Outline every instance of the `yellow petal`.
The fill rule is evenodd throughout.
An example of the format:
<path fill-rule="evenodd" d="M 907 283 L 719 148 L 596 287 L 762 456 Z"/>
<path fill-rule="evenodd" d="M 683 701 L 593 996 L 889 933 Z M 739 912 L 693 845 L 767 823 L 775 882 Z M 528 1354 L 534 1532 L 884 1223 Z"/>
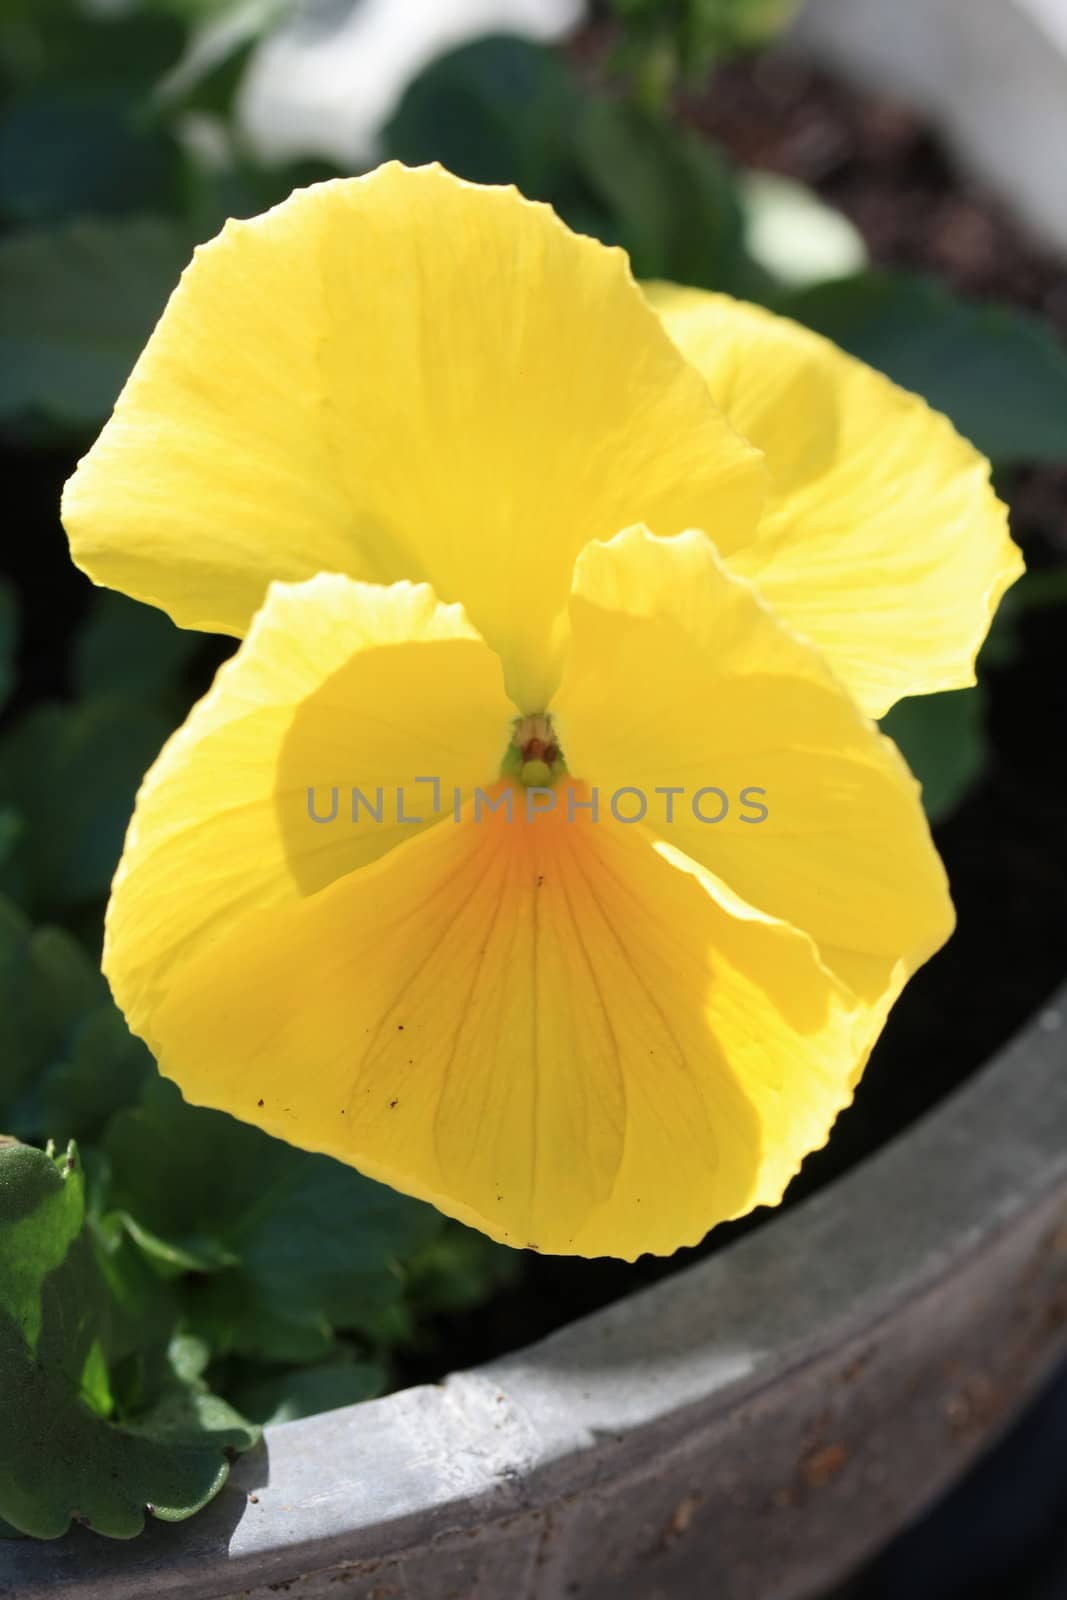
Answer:
<path fill-rule="evenodd" d="M 514 711 L 503 692 L 499 663 L 470 627 L 458 606 L 442 607 L 425 586 L 377 587 L 322 574 L 301 585 L 274 584 L 245 641 L 152 767 L 141 788 L 108 911 L 104 967 L 134 1029 L 190 953 L 207 950 L 250 908 L 283 904 L 311 893 L 388 850 L 420 826 L 399 816 L 434 821 L 434 799 L 447 810 L 453 786 L 465 792 L 498 768 Z M 439 796 L 419 778 L 438 778 Z"/>
<path fill-rule="evenodd" d="M 392 163 L 366 177 L 317 185 L 253 221 L 229 223 L 218 239 L 197 251 L 103 433 L 65 491 L 64 516 L 75 559 L 95 580 L 164 607 L 183 626 L 243 634 L 271 579 L 300 580 L 325 569 L 376 582 L 428 581 L 443 600 L 463 603 L 473 623 L 504 660 L 509 689 L 523 711 L 542 710 L 557 678 L 571 568 L 582 543 L 642 519 L 669 533 L 694 524 L 735 543 L 752 532 L 765 489 L 760 457 L 734 435 L 635 287 L 625 255 L 567 231 L 548 207 L 523 200 L 514 190 L 467 185 L 437 167 L 409 170 Z"/>
<path fill-rule="evenodd" d="M 916 784 L 897 750 L 855 706 L 815 651 L 776 619 L 750 584 L 728 573 L 704 535 L 693 532 L 663 541 L 636 529 L 585 550 L 576 565 L 571 648 L 565 679 L 553 706 L 565 759 L 575 776 L 595 778 L 604 802 L 621 786 L 635 786 L 649 798 L 645 824 L 722 880 L 747 903 L 811 935 L 831 970 L 872 1003 L 892 991 L 946 940 L 954 923 L 944 872 L 931 840 Z M 667 822 L 668 787 L 684 790 L 673 798 L 673 822 Z"/>
<path fill-rule="evenodd" d="M 840 679 L 869 714 L 878 718 L 900 697 L 973 684 L 975 659 L 1002 594 L 1024 569 L 1020 553 L 1007 534 L 1007 510 L 991 489 L 988 463 L 955 430 L 945 417 L 812 331 L 754 306 L 702 291 L 653 284 L 647 292 L 682 352 L 703 372 L 715 399 L 742 434 L 765 452 L 772 491 L 755 541 L 716 545 L 734 570 L 753 579 L 777 611 L 819 648 Z"/>
<path fill-rule="evenodd" d="M 731 902 L 690 862 L 662 853 L 643 833 L 567 806 L 587 792 L 558 785 L 555 809 L 526 820 L 525 792 L 501 782 L 490 798 L 512 795 L 513 808 L 443 822 L 307 900 L 246 916 L 208 952 L 182 969 L 142 1027 L 162 1066 L 191 1100 L 232 1112 L 293 1143 L 343 1159 L 508 1243 L 550 1252 L 631 1257 L 695 1242 L 717 1221 L 778 1200 L 805 1152 L 822 1143 L 877 1029 L 877 1015 L 858 1006 L 824 970 L 807 938 Z"/>

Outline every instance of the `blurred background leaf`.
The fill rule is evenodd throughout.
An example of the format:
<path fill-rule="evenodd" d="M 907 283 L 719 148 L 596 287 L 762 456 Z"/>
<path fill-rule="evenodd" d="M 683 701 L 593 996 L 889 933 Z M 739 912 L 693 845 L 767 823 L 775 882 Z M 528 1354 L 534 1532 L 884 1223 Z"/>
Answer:
<path fill-rule="evenodd" d="M 134 113 L 120 103 L 104 98 L 47 89 L 24 95 L 10 105 L 0 123 L 0 212 L 13 222 L 36 223 L 60 220 L 72 213 L 103 215 L 122 214 L 172 206 L 177 200 L 182 170 L 180 151 L 171 137 L 159 129 L 137 128 Z"/>
<path fill-rule="evenodd" d="M 134 698 L 114 696 L 74 703 L 43 703 L 28 711 L 0 740 L 0 806 L 16 813 L 22 825 L 0 873 L 0 886 L 38 917 L 56 918 L 105 898 L 118 860 L 137 788 L 171 728 L 168 718 Z"/>
<path fill-rule="evenodd" d="M 895 741 L 922 786 L 923 805 L 930 820 L 936 824 L 953 812 L 982 774 L 990 752 L 984 728 L 984 698 L 979 687 L 901 700 L 881 722 L 882 731 Z"/>
<path fill-rule="evenodd" d="M 159 219 L 123 221 L 77 221 L 12 233 L 0 241 L 0 420 L 38 413 L 67 427 L 94 428 L 106 417 L 192 251 L 192 240 L 179 224 Z"/>
<path fill-rule="evenodd" d="M 0 897 L 0 1129 L 42 1140 L 53 1132 L 42 1108 L 54 1090 L 54 1079 L 79 1059 L 87 1027 L 113 1008 L 105 984 L 95 963 L 71 935 L 57 928 L 34 928 L 17 907 Z M 115 1104 L 123 1104 L 131 1087 L 122 1071 L 115 1087 Z M 82 1125 L 56 1126 L 53 1133 L 69 1138 L 83 1133 Z M 107 1076 L 103 1074 L 98 1093 L 106 1093 Z"/>
<path fill-rule="evenodd" d="M 116 591 L 98 590 L 86 621 L 76 634 L 72 654 L 73 684 L 78 697 L 121 696 L 159 706 L 174 702 L 176 717 L 185 709 L 182 688 L 187 672 L 203 646 L 203 637 L 195 632 L 178 628 L 164 611 L 138 602 Z"/>
<path fill-rule="evenodd" d="M 522 1259 L 520 1254 L 455 1221 L 447 1220 L 429 1245 L 408 1262 L 408 1293 L 416 1326 L 428 1318 L 464 1312 L 485 1302 L 497 1292 L 514 1284 L 521 1273 Z"/>
<path fill-rule="evenodd" d="M 999 467 L 1027 461 L 1067 460 L 1067 353 L 1050 325 L 1018 308 L 970 303 L 936 280 L 890 271 L 872 271 L 811 287 L 784 300 L 778 309 L 811 327 L 944 411 L 962 433 Z"/>
<path fill-rule="evenodd" d="M 0 711 L 1 713 L 14 687 L 15 675 L 15 664 L 18 641 L 18 605 L 16 591 L 10 583 L 0 577 Z"/>
<path fill-rule="evenodd" d="M 154 1063 L 144 1046 L 130 1035 L 111 999 L 97 965 L 70 934 L 58 928 L 34 928 L 14 905 L 0 897 L 0 1128 L 26 1139 L 97 1139 L 112 1113 L 135 1098 Z"/>
<path fill-rule="evenodd" d="M 632 80 L 634 96 L 651 110 L 662 110 L 681 81 L 696 82 L 715 64 L 769 43 L 786 25 L 799 6 L 799 0 L 609 0 L 621 26 L 621 38 L 617 50 L 617 62 Z"/>
<path fill-rule="evenodd" d="M 186 45 L 187 29 L 162 9 L 90 9 L 74 0 L 6 0 L 0 30 L 0 84 L 9 92 L 46 84 L 73 86 L 78 94 L 91 90 L 116 102 L 134 105 L 148 104 L 160 77 L 176 64 Z"/>
<path fill-rule="evenodd" d="M 639 105 L 617 100 L 588 99 L 575 134 L 579 160 L 588 183 L 611 217 L 613 240 L 628 249 L 637 277 L 666 279 L 743 294 L 761 290 L 760 272 L 745 252 L 741 200 L 732 167 L 718 149 L 668 124 Z"/>
<path fill-rule="evenodd" d="M 384 153 L 411 166 L 439 160 L 447 169 L 478 183 L 515 183 L 528 198 L 566 203 L 567 191 L 577 178 L 571 146 L 575 120 L 580 114 L 584 98 L 571 71 L 556 51 L 511 34 L 486 37 L 441 56 L 410 84 L 383 132 Z"/>
<path fill-rule="evenodd" d="M 178 203 L 182 158 L 173 134 L 159 115 L 153 93 L 161 77 L 177 61 L 185 45 L 186 29 L 172 17 L 142 12 L 90 15 L 70 0 L 42 0 L 38 6 L 6 15 L 0 22 L 0 216 L 16 222 L 42 222 L 80 213 L 108 214 L 169 208 Z"/>

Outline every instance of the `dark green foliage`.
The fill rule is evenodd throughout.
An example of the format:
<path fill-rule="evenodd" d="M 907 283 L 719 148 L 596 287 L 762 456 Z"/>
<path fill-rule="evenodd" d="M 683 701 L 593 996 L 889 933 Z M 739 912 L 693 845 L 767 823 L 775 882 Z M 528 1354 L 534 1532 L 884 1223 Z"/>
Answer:
<path fill-rule="evenodd" d="M 680 81 L 698 82 L 713 64 L 752 50 L 771 41 L 796 11 L 798 0 L 610 0 L 619 22 L 621 35 L 616 52 L 618 63 L 631 79 L 635 97 L 656 110 L 663 107 Z"/>
<path fill-rule="evenodd" d="M 145 1286 L 137 1259 L 99 1240 L 86 1217 L 83 1176 L 74 1144 L 61 1156 L 12 1142 L 0 1146 L 0 1373 L 5 1401 L 4 1449 L 0 1455 L 0 1513 L 15 1530 L 43 1538 L 59 1538 L 74 1519 L 113 1537 L 129 1538 L 141 1531 L 147 1510 L 166 1521 L 186 1518 L 215 1494 L 228 1473 L 228 1454 L 251 1447 L 258 1431 L 180 1366 L 172 1347 L 158 1342 L 158 1299 Z M 111 1377 L 132 1359 L 144 1366 L 145 1344 L 158 1360 L 151 1381 L 129 1413 Z"/>
<path fill-rule="evenodd" d="M 967 302 L 938 281 L 899 272 L 870 271 L 842 280 L 821 284 L 789 297 L 780 308 L 923 397 L 951 420 L 998 468 L 1022 462 L 1067 460 L 1067 355 L 1052 329 L 1038 318 L 1016 308 Z"/>
<path fill-rule="evenodd" d="M 955 809 L 983 772 L 989 751 L 983 723 L 983 701 L 979 687 L 939 694 L 906 699 L 895 705 L 881 723 L 882 730 L 897 743 L 914 774 L 920 781 L 924 806 L 931 823 L 940 821 Z"/>
<path fill-rule="evenodd" d="M 191 1270 L 215 1279 L 201 1284 L 197 1312 L 218 1347 L 274 1361 L 311 1359 L 329 1349 L 336 1329 L 372 1337 L 404 1293 L 400 1262 L 425 1248 L 440 1230 L 440 1216 L 430 1208 L 366 1178 L 341 1163 L 297 1149 L 227 1115 L 187 1105 L 172 1084 L 155 1079 L 141 1105 L 118 1114 L 109 1126 L 102 1146 L 111 1170 L 111 1204 L 131 1219 L 134 1236 L 165 1273 Z"/>
<path fill-rule="evenodd" d="M 171 220 L 66 220 L 51 227 L 15 232 L 0 240 L 0 422 L 38 414 L 65 428 L 93 429 L 106 417 L 191 253 L 193 239 Z"/>

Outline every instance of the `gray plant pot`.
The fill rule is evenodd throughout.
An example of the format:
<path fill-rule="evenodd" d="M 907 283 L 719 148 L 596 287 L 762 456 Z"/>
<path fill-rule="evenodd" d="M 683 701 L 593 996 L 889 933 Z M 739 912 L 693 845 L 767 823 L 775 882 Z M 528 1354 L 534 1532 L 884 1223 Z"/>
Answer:
<path fill-rule="evenodd" d="M 1033 234 L 1055 250 L 1067 251 L 1067 164 L 1061 156 L 1067 139 L 1067 0 L 848 0 L 805 0 L 793 38 L 796 48 L 853 81 L 899 95 L 929 115 L 958 162 L 1021 217 Z"/>
<path fill-rule="evenodd" d="M 1067 1344 L 1067 987 L 1000 1054 L 921 1122 L 852 1173 L 716 1256 L 492 1365 L 379 1400 L 268 1430 L 265 1445 L 238 1463 L 226 1488 L 204 1513 L 182 1526 L 151 1525 L 140 1540 L 116 1545 L 79 1530 L 53 1545 L 10 1543 L 0 1558 L 0 1595 L 32 1600 L 57 1590 L 67 1600 L 295 1596 L 353 1600 L 704 1600 L 800 1600 L 843 1576 L 951 1482 L 1012 1418 Z"/>

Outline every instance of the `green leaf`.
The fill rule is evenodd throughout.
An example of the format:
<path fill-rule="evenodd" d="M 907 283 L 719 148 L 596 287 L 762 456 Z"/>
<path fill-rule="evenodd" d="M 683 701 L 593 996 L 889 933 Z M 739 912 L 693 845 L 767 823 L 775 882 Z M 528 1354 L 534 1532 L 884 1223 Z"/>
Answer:
<path fill-rule="evenodd" d="M 43 703 L 25 716 L 0 740 L 0 805 L 17 811 L 24 825 L 3 877 L 3 887 L 37 916 L 50 918 L 105 897 L 118 860 L 137 788 L 171 728 L 171 720 L 151 708 L 113 697 L 72 705 Z"/>
<path fill-rule="evenodd" d="M 714 60 L 766 45 L 784 28 L 796 10 L 798 0 L 610 0 L 618 17 L 624 38 L 647 45 L 657 40 L 670 40 L 681 66 L 689 73 L 702 71 Z"/>
<path fill-rule="evenodd" d="M 881 722 L 882 731 L 896 742 L 922 787 L 923 803 L 931 823 L 941 821 L 961 803 L 986 766 L 989 753 L 983 720 L 984 702 L 980 687 L 976 687 L 900 700 Z"/>
<path fill-rule="evenodd" d="M 493 1241 L 475 1231 L 449 1219 L 435 1240 L 411 1263 L 409 1296 L 417 1322 L 431 1316 L 467 1311 L 484 1303 L 500 1290 L 510 1286 L 517 1280 L 522 1268 L 522 1253 Z"/>
<path fill-rule="evenodd" d="M 164 612 L 114 591 L 95 591 L 89 615 L 79 629 L 74 642 L 72 669 L 75 689 L 80 697 L 120 696 L 129 701 L 168 704 L 177 701 L 184 674 L 203 643 L 203 635 L 177 627 Z"/>
<path fill-rule="evenodd" d="M 18 224 L 39 224 L 61 220 L 71 212 L 109 216 L 167 208 L 177 204 L 182 166 L 179 147 L 163 128 L 141 127 L 129 107 L 109 99 L 41 89 L 19 98 L 0 117 L 0 214 Z"/>
<path fill-rule="evenodd" d="M 798 0 L 610 0 L 619 21 L 614 61 L 631 80 L 633 97 L 665 118 L 679 77 L 698 85 L 712 64 L 767 44 L 786 24 L 797 7 Z"/>
<path fill-rule="evenodd" d="M 96 968 L 73 937 L 56 928 L 32 929 L 24 915 L 0 896 L 0 1127 L 25 1137 L 43 1137 L 48 1129 L 70 1139 L 97 1137 L 108 1117 L 120 1106 L 136 1096 L 153 1062 L 142 1044 L 130 1035 Z"/>
<path fill-rule="evenodd" d="M 23 1101 L 22 1117 L 35 1133 L 47 1128 L 58 1130 L 63 1137 L 98 1139 L 111 1115 L 120 1107 L 135 1099 L 153 1066 L 152 1057 L 140 1040 L 134 1038 L 108 995 L 102 1004 L 81 1019 L 64 1054 L 52 1062 L 50 1069 L 35 1082 L 35 1091 Z"/>
<path fill-rule="evenodd" d="M 242 1415 L 261 1425 L 274 1425 L 364 1401 L 382 1394 L 385 1384 L 385 1372 L 376 1362 L 334 1361 L 260 1377 L 247 1377 L 235 1386 L 231 1398 Z"/>
<path fill-rule="evenodd" d="M 138 7 L 91 12 L 76 0 L 4 0 L 4 16 L 0 24 L 0 65 L 16 83 L 27 86 L 46 84 L 56 91 L 84 95 L 87 91 L 116 103 L 129 105 L 146 101 L 162 76 L 175 64 L 184 49 L 187 29 L 172 17 Z"/>
<path fill-rule="evenodd" d="M 1013 607 L 1019 611 L 1043 610 L 1067 605 L 1067 567 L 1059 565 L 1050 568 L 1027 571 L 1009 593 Z"/>
<path fill-rule="evenodd" d="M 74 1145 L 62 1157 L 11 1142 L 0 1148 L 0 1388 L 5 1396 L 4 1447 L 0 1455 L 0 1516 L 20 1532 L 43 1538 L 59 1538 L 74 1519 L 112 1537 L 130 1538 L 142 1530 L 147 1509 L 164 1520 L 182 1520 L 217 1494 L 228 1473 L 227 1453 L 247 1449 L 255 1442 L 256 1430 L 198 1383 L 185 1382 L 175 1370 L 153 1407 L 137 1418 L 119 1418 L 108 1374 L 108 1348 L 115 1304 L 85 1219 L 83 1177 Z"/>
<path fill-rule="evenodd" d="M 4 880 L 7 864 L 13 860 L 17 846 L 23 832 L 23 825 L 21 817 L 13 807 L 0 806 L 0 880 Z"/>
<path fill-rule="evenodd" d="M 180 70 L 171 77 L 166 87 L 167 103 L 185 113 L 200 113 L 209 116 L 212 138 L 223 132 L 232 114 L 239 90 L 250 65 L 257 41 L 254 37 L 232 41 L 232 46 L 217 60 L 203 65 L 199 71 Z M 195 142 L 189 149 L 196 150 Z M 194 162 L 194 172 L 199 164 Z"/>
<path fill-rule="evenodd" d="M 106 1165 L 94 1151 L 93 1171 L 87 1171 L 86 1194 L 87 1225 L 98 1270 L 107 1290 L 106 1314 L 101 1323 L 101 1348 L 106 1350 L 109 1386 L 116 1414 L 128 1419 L 148 1410 L 175 1381 L 190 1382 L 200 1378 L 205 1361 L 192 1373 L 179 1358 L 186 1342 L 174 1332 L 181 1314 L 180 1301 L 169 1285 L 162 1284 L 120 1224 L 99 1215 L 100 1198 L 107 1188 Z"/>
<path fill-rule="evenodd" d="M 1067 461 L 1067 354 L 1053 329 L 1036 316 L 1013 308 L 966 302 L 941 283 L 901 273 L 871 272 L 804 290 L 780 302 L 776 308 L 819 331 L 947 414 L 963 434 L 998 467 L 1029 461 Z"/>
<path fill-rule="evenodd" d="M 0 881 L 4 881 L 9 863 L 13 861 L 18 844 L 23 832 L 23 822 L 17 811 L 13 807 L 0 806 Z"/>
<path fill-rule="evenodd" d="M 140 1107 L 117 1114 L 102 1143 L 112 1171 L 112 1204 L 134 1220 L 134 1232 L 154 1258 L 161 1249 L 177 1252 L 164 1271 L 187 1261 L 203 1276 L 189 1287 L 191 1324 L 218 1348 L 285 1361 L 313 1360 L 329 1351 L 334 1329 L 374 1331 L 404 1294 L 403 1262 L 426 1246 L 443 1224 L 433 1209 L 372 1181 L 339 1162 L 296 1149 L 222 1113 L 187 1105 L 170 1082 L 153 1080 Z"/>
<path fill-rule="evenodd" d="M 578 86 L 560 56 L 540 45 L 506 34 L 480 39 L 436 59 L 408 87 L 383 134 L 385 154 L 413 166 L 437 160 L 458 175 L 479 183 L 514 183 L 527 197 L 555 201 L 566 188 L 574 165 L 568 141 L 582 102 Z"/>
<path fill-rule="evenodd" d="M 179 145 L 161 117 L 154 89 L 184 49 L 186 29 L 173 18 L 128 9 L 113 15 L 92 15 L 67 0 L 35 0 L 35 4 L 0 20 L 0 73 L 14 90 L 0 112 L 0 213 L 15 222 L 41 222 L 75 214 L 115 214 L 167 209 L 179 205 L 183 165 Z"/>
<path fill-rule="evenodd" d="M 103 423 L 191 253 L 191 242 L 177 224 L 145 219 L 113 222 L 80 221 L 13 234 L 0 242 L 0 420 L 38 413 L 64 425 L 87 428 Z"/>
<path fill-rule="evenodd" d="M 294 9 L 295 0 L 145 0 L 146 5 L 153 10 L 171 14 L 190 23 L 205 23 L 224 19 L 228 21 L 236 13 L 238 18 L 230 24 L 243 30 L 252 28 L 261 33 Z"/>
<path fill-rule="evenodd" d="M 239 1264 L 239 1258 L 213 1238 L 194 1235 L 186 1235 L 179 1244 L 161 1238 L 128 1213 L 115 1213 L 118 1218 L 145 1256 L 163 1277 L 176 1277 L 188 1272 L 209 1273 Z"/>
<path fill-rule="evenodd" d="M 12 1130 L 17 1119 L 16 1102 L 23 1089 L 69 1049 L 69 1041 L 86 1016 L 107 998 L 102 979 L 73 937 L 58 929 L 33 930 L 22 912 L 0 896 L 0 1125 Z"/>
<path fill-rule="evenodd" d="M 743 217 L 733 171 L 725 157 L 713 146 L 631 103 L 592 97 L 584 102 L 576 133 L 578 158 L 585 181 L 614 221 L 618 241 L 629 251 L 637 277 L 658 278 L 740 293 L 762 286 L 759 271 L 746 255 L 743 244 Z"/>
<path fill-rule="evenodd" d="M 17 599 L 14 588 L 5 580 L 0 579 L 0 711 L 10 697 L 15 681 L 15 664 L 18 641 Z"/>

